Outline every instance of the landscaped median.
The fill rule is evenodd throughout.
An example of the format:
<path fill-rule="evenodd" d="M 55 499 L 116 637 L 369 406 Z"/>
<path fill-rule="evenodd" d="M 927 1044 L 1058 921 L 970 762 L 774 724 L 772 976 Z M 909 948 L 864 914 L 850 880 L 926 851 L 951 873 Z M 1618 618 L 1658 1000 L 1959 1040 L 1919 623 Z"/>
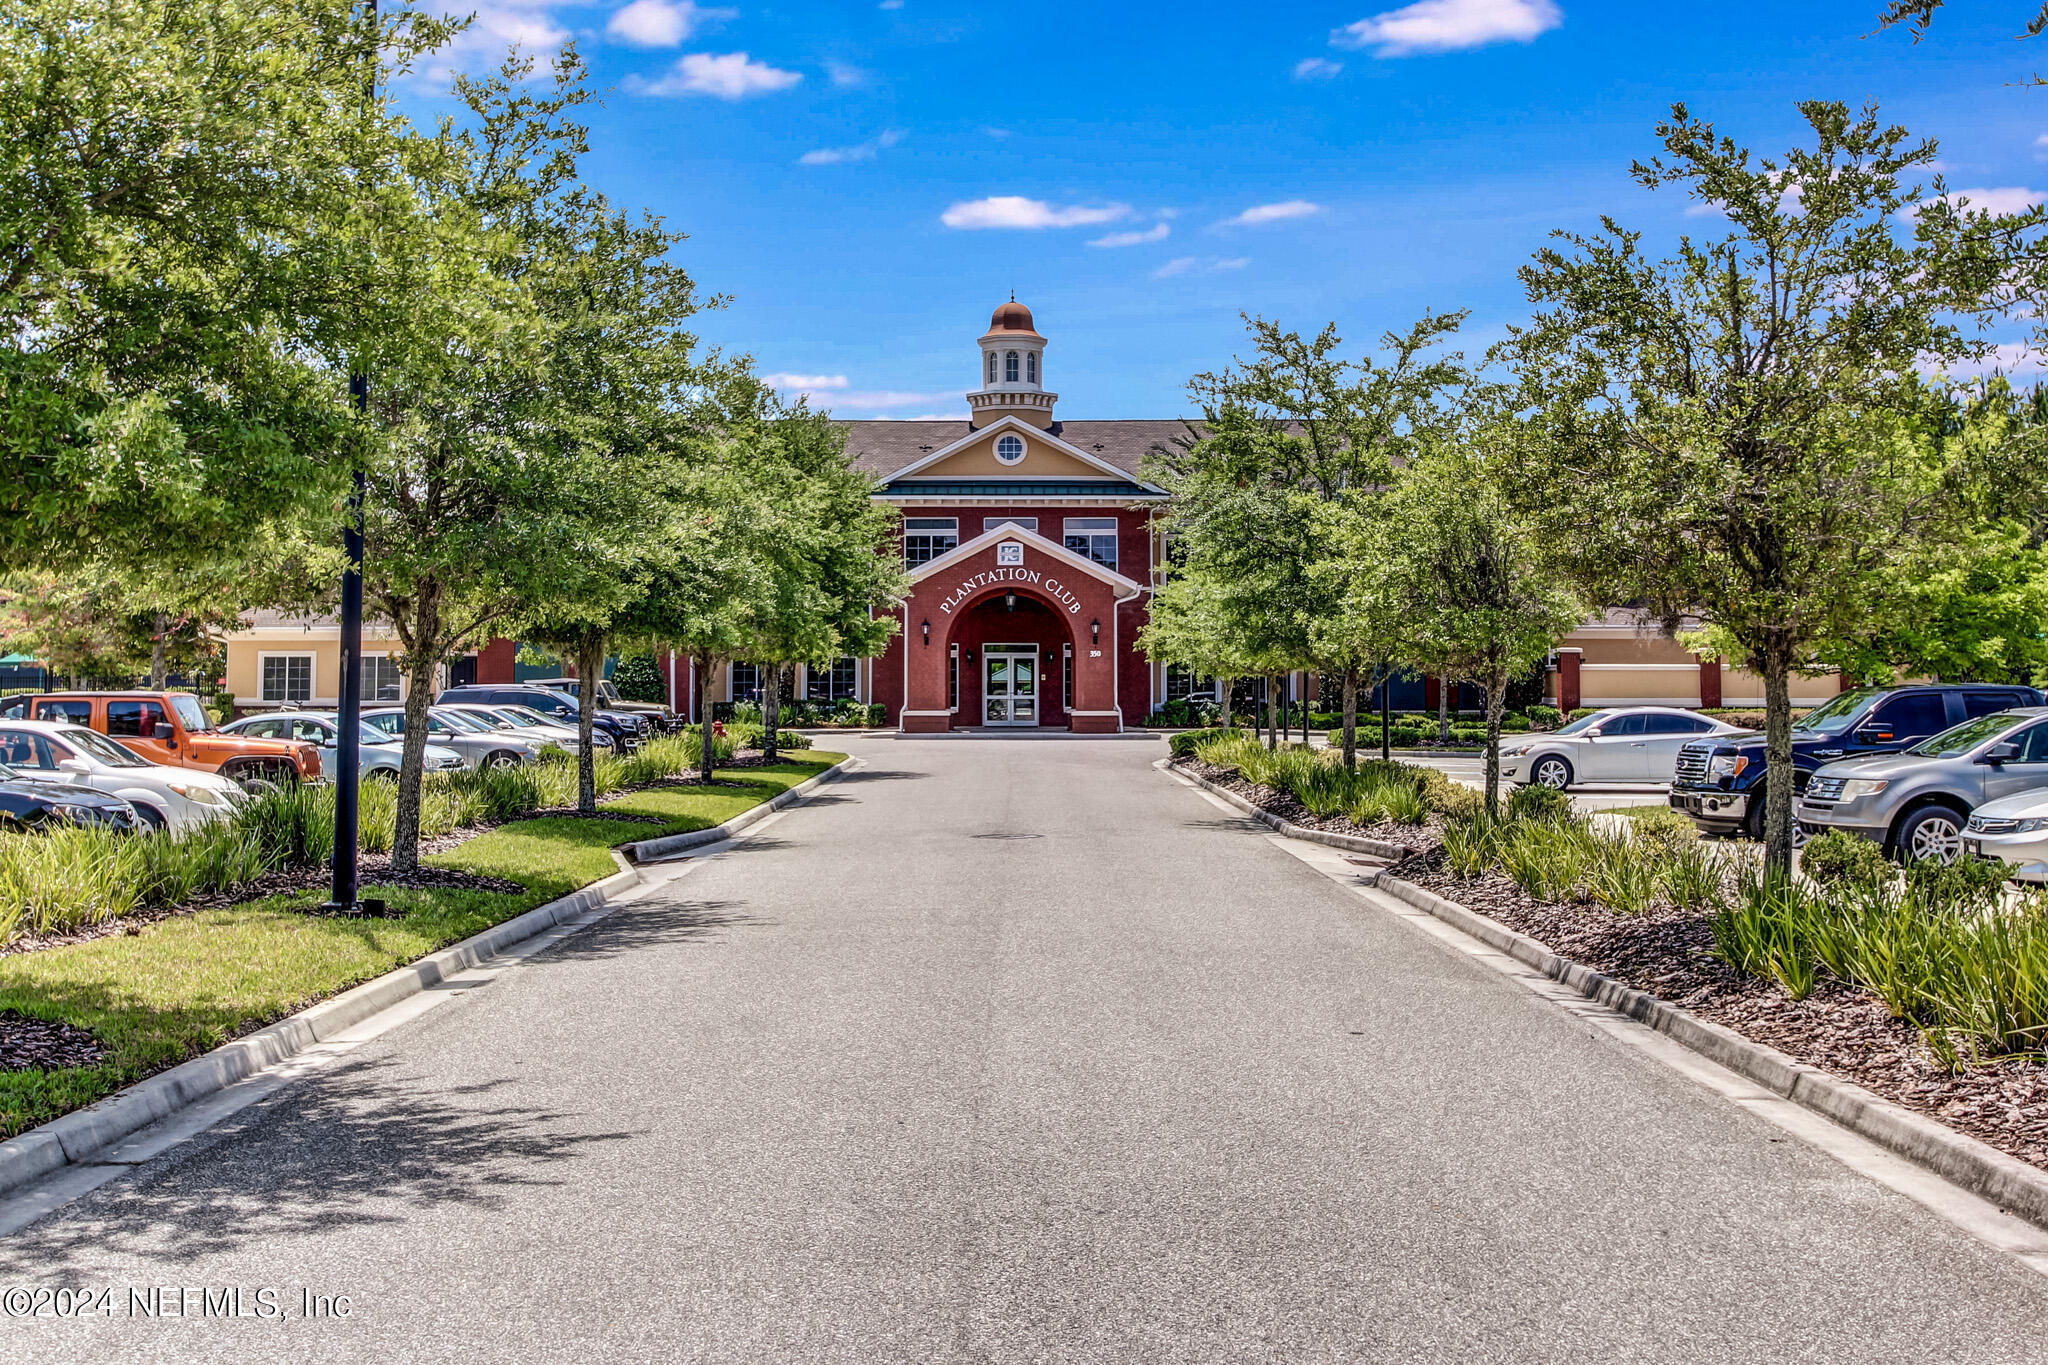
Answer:
<path fill-rule="evenodd" d="M 315 817 L 298 828 L 295 860 L 227 838 L 250 875 L 166 904 L 114 888 L 129 914 L 84 913 L 75 923 L 40 923 L 41 938 L 16 933 L 0 961 L 0 1138 L 8 1138 L 423 956 L 615 874 L 614 846 L 711 828 L 775 798 L 843 761 L 844 754 L 805 751 L 784 762 L 727 769 L 709 786 L 681 777 L 695 757 L 693 739 L 658 742 L 608 769 L 600 817 L 548 812 L 546 796 L 560 791 L 560 775 L 527 770 L 435 791 L 443 815 L 422 877 L 394 879 L 367 863 L 363 890 L 388 902 L 384 917 L 342 918 L 315 913 L 321 901 L 319 796 L 307 795 Z M 7 857 L 49 858 L 50 848 L 24 842 L 0 849 L 0 895 L 20 895 L 20 875 L 8 886 Z M 247 841 L 278 837 L 279 811 L 266 810 L 271 827 L 243 831 Z M 301 882 L 302 888 L 263 894 L 276 879 Z M 366 844 L 378 844 L 378 821 L 366 818 Z M 539 814 L 515 819 L 520 799 Z M 53 891 L 45 886 L 38 906 L 47 913 Z"/>
<path fill-rule="evenodd" d="M 1750 1048 L 1748 1074 L 1998 1199 L 2014 1188 L 2012 1157 L 2029 1166 L 2027 1198 L 2006 1202 L 2048 1221 L 2048 1030 L 2048 901 L 2006 890 L 1995 866 L 1893 868 L 1870 848 L 1809 847 L 1808 875 L 1792 881 L 1765 876 L 1752 846 L 1701 843 L 1689 821 L 1660 809 L 1623 822 L 1576 818 L 1560 795 L 1525 787 L 1499 820 L 1471 801 L 1390 827 L 1383 790 L 1407 780 L 1424 789 L 1422 770 L 1374 764 L 1348 774 L 1330 753 L 1267 754 L 1230 735 L 1177 744 L 1176 762 L 1191 775 L 1245 796 L 1247 787 L 1264 788 L 1258 807 L 1323 832 L 1395 838 L 1409 850 L 1375 879 L 1453 921 L 1477 915 L 1547 960 L 1543 969 L 1605 998 L 1621 988 L 1638 1018 L 1691 1016 L 1717 1025 L 1734 1049 Z M 1952 1149 L 1934 1152 L 1926 1135 L 1940 1130 L 1903 1114 L 1887 1121 L 1864 1090 L 1996 1149 L 1994 1154 L 1943 1133 Z M 1799 1064 L 1814 1070 L 1788 1091 L 1779 1085 Z"/>

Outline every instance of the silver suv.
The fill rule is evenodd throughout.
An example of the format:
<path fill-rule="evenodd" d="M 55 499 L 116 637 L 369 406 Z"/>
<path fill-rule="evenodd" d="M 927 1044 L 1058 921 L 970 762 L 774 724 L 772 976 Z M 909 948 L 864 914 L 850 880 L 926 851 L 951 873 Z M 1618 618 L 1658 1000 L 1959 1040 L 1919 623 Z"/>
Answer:
<path fill-rule="evenodd" d="M 1899 753 L 1855 757 L 1824 765 L 1814 773 L 1794 807 L 1797 820 L 1810 830 L 1840 829 L 1881 843 L 1894 857 L 1952 862 L 1963 850 L 1963 832 L 1971 811 L 1981 804 L 2048 785 L 2048 707 L 2027 707 L 2001 711 L 1966 721 Z"/>

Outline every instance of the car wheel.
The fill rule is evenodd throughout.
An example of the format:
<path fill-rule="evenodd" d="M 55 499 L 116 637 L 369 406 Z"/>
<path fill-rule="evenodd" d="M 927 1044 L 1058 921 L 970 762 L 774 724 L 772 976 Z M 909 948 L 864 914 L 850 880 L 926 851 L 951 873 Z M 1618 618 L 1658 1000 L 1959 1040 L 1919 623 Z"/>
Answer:
<path fill-rule="evenodd" d="M 1905 817 L 1894 836 L 1894 851 L 1902 861 L 1911 862 L 1932 859 L 1945 865 L 1954 862 L 1962 853 L 1962 832 L 1968 818 L 1950 807 L 1937 805 L 1922 808 Z"/>
<path fill-rule="evenodd" d="M 1561 791 L 1571 786 L 1573 775 L 1571 766 L 1567 760 L 1556 756 L 1547 756 L 1537 761 L 1532 767 L 1531 780 L 1533 784 Z"/>
<path fill-rule="evenodd" d="M 167 819 L 161 812 L 146 804 L 131 802 L 140 823 L 147 832 L 156 833 L 167 831 L 168 826 Z"/>
<path fill-rule="evenodd" d="M 271 794 L 282 790 L 278 785 L 262 777 L 245 775 L 237 775 L 234 780 L 248 793 L 253 796 L 261 796 Z"/>
<path fill-rule="evenodd" d="M 520 762 L 518 755 L 508 751 L 495 751 L 486 758 L 483 766 L 499 770 L 506 770 L 518 767 Z"/>
<path fill-rule="evenodd" d="M 376 780 L 390 782 L 396 782 L 399 776 L 398 769 L 394 767 L 378 767 L 369 770 L 364 776 L 366 780 Z"/>

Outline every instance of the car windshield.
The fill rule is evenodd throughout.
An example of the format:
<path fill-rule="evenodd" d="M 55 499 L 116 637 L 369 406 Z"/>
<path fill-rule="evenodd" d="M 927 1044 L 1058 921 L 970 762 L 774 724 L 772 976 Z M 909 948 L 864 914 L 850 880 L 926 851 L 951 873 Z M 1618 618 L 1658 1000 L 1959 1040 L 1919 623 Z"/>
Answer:
<path fill-rule="evenodd" d="M 400 737 L 381 730 L 365 722 L 360 725 L 359 736 L 359 744 L 382 745 L 397 743 Z"/>
<path fill-rule="evenodd" d="M 2015 712 L 1998 712 L 1964 722 L 1909 748 L 1906 752 L 1918 756 L 1942 758 L 1955 758 L 2032 718 Z"/>
<path fill-rule="evenodd" d="M 1570 722 L 1555 732 L 1558 736 L 1569 736 L 1581 734 L 1608 718 L 1608 712 L 1595 712 Z"/>
<path fill-rule="evenodd" d="M 153 765 L 118 743 L 88 729 L 77 727 L 58 732 L 63 742 L 84 751 L 110 767 L 135 768 L 147 768 Z"/>
<path fill-rule="evenodd" d="M 524 728 L 534 728 L 544 726 L 552 726 L 553 722 L 535 712 L 519 707 L 508 707 L 493 708 L 490 714 L 501 717 L 515 725 Z"/>
<path fill-rule="evenodd" d="M 475 716 L 458 711 L 436 711 L 431 713 L 432 720 L 445 723 L 449 729 L 458 733 L 480 733 L 495 728 Z"/>
<path fill-rule="evenodd" d="M 1873 689 L 1855 689 L 1841 694 L 1794 720 L 1792 730 L 1827 735 L 1839 734 L 1847 731 L 1875 694 Z"/>
<path fill-rule="evenodd" d="M 171 694 L 171 703 L 185 729 L 192 733 L 212 731 L 216 729 L 215 723 L 197 696 L 184 693 Z"/>
<path fill-rule="evenodd" d="M 0 781 L 13 780 L 21 776 L 16 770 L 4 763 L 0 763 Z"/>

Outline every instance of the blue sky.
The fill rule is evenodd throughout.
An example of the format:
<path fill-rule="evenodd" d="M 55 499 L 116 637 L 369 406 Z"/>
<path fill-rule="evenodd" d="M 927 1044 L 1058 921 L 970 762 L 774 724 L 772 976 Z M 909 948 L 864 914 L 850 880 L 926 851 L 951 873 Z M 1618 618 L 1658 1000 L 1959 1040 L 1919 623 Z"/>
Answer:
<path fill-rule="evenodd" d="M 1939 139 L 1950 186 L 2022 202 L 2048 181 L 2048 91 L 2012 84 L 2048 66 L 2048 41 L 2015 42 L 2032 0 L 1951 0 L 1927 41 L 1872 31 L 1883 0 L 1793 0 L 1767 7 L 1694 0 L 1444 0 L 1261 4 L 960 3 L 956 0 L 589 4 L 487 3 L 444 67 L 490 65 L 513 39 L 542 50 L 573 35 L 606 95 L 593 116 L 588 178 L 618 202 L 649 208 L 692 237 L 678 250 L 700 285 L 731 298 L 699 331 L 846 417 L 962 416 L 988 311 L 1014 289 L 1050 340 L 1046 373 L 1065 417 L 1180 416 L 1189 375 L 1227 363 L 1242 341 L 1241 311 L 1310 331 L 1331 320 L 1357 350 L 1428 310 L 1472 309 L 1469 349 L 1477 350 L 1526 312 L 1515 271 L 1554 229 L 1592 230 L 1604 211 L 1660 240 L 1709 229 L 1676 194 L 1643 192 L 1626 177 L 1630 159 L 1653 152 L 1652 127 L 1676 99 L 1762 152 L 1799 139 L 1798 99 L 1878 100 L 1887 118 Z M 408 101 L 429 114 L 436 71 L 419 74 Z"/>

